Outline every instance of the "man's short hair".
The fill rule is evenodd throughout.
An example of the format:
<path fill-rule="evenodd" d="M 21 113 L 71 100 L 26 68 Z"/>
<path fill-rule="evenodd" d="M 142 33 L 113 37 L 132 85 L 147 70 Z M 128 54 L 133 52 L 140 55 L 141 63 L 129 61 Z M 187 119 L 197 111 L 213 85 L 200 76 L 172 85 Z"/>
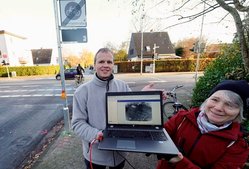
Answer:
<path fill-rule="evenodd" d="M 97 55 L 100 53 L 111 53 L 113 56 L 114 54 L 111 49 L 107 48 L 100 48 L 95 55 L 94 60 L 94 64 L 95 64 L 97 59 Z"/>

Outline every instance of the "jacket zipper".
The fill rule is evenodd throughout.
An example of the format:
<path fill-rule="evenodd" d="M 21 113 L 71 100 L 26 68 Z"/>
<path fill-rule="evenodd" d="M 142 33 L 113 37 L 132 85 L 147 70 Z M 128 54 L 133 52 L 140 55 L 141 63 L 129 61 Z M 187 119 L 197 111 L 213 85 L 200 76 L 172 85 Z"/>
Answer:
<path fill-rule="evenodd" d="M 196 139 L 194 143 L 187 154 L 188 158 L 189 157 L 193 150 L 196 145 L 200 139 L 202 135 L 200 132 Z"/>

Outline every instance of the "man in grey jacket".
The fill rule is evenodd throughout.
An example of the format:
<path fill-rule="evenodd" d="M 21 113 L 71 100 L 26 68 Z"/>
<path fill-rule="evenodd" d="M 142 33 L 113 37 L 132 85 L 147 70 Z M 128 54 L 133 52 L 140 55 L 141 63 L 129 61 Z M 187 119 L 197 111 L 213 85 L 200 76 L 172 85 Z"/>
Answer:
<path fill-rule="evenodd" d="M 94 60 L 94 67 L 96 72 L 92 80 L 78 87 L 74 94 L 73 105 L 72 128 L 75 133 L 82 139 L 83 145 L 83 153 L 87 169 L 92 165 L 94 169 L 105 169 L 107 165 L 111 169 L 121 169 L 125 166 L 125 161 L 123 157 L 126 153 L 118 153 L 114 151 L 108 151 L 98 150 L 98 141 L 102 135 L 101 131 L 105 129 L 106 125 L 105 106 L 105 93 L 108 91 L 116 91 L 114 92 L 123 91 L 129 91 L 131 90 L 127 84 L 123 81 L 114 78 L 112 72 L 114 65 L 114 58 L 113 54 L 111 50 L 107 48 L 101 48 L 96 54 Z"/>

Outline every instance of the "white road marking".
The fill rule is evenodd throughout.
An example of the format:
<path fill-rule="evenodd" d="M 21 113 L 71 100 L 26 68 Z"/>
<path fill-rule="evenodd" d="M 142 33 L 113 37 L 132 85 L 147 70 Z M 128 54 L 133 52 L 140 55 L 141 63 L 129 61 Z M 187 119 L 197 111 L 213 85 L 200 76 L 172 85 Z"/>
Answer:
<path fill-rule="evenodd" d="M 10 98 L 8 97 L 14 98 L 29 97 L 61 97 L 61 94 L 47 94 L 41 95 L 36 94 L 34 95 L 4 95 L 0 96 L 0 98 Z M 67 96 L 71 97 L 74 95 L 72 94 L 67 94 Z"/>
<path fill-rule="evenodd" d="M 53 89 L 54 88 L 51 88 L 47 89 L 24 89 L 12 90 L 8 90 L 0 89 L 0 98 L 13 98 L 30 97 L 61 97 L 61 92 L 59 91 L 63 90 L 61 88 L 57 88 Z M 72 93 L 76 90 L 73 88 L 66 88 L 67 96 L 71 97 L 75 94 Z M 29 92 L 29 94 L 25 94 L 25 92 Z M 54 91 L 57 93 L 50 93 Z M 19 93 L 17 94 L 10 94 L 12 93 Z M 7 94 L 8 92 L 8 95 L 4 95 L 2 94 Z M 42 92 L 44 93 L 39 93 Z M 21 94 L 22 93 L 24 94 Z"/>
<path fill-rule="evenodd" d="M 150 83 L 164 83 L 168 81 L 160 80 L 156 80 L 154 81 L 147 81 Z"/>

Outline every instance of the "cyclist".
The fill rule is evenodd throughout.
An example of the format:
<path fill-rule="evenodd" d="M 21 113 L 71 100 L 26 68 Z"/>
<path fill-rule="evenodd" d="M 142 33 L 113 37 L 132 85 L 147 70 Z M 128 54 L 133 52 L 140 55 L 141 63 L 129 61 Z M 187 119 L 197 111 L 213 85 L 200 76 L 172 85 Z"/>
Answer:
<path fill-rule="evenodd" d="M 85 71 L 83 67 L 79 64 L 78 65 L 76 69 L 77 71 L 77 77 L 76 75 L 77 81 L 78 83 L 82 82 L 83 78 L 83 74 Z"/>

